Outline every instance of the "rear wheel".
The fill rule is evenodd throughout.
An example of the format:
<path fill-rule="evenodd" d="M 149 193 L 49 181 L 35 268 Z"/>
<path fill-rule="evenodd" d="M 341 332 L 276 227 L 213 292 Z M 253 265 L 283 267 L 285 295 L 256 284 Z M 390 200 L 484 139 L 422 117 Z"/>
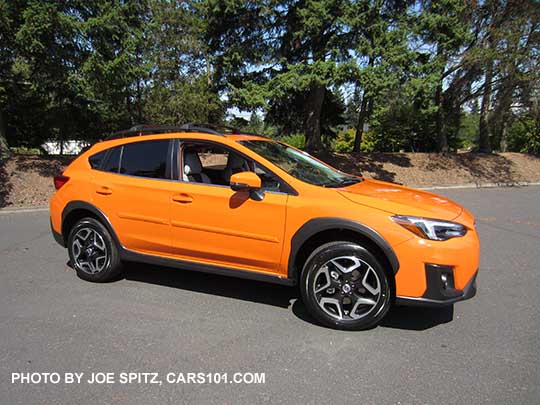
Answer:
<path fill-rule="evenodd" d="M 78 276 L 84 280 L 96 282 L 104 282 L 113 280 L 118 276 L 121 270 L 121 263 L 119 257 L 118 250 L 110 234 L 103 224 L 93 218 L 83 218 L 77 222 L 70 232 L 68 238 L 68 250 L 71 263 L 77 272 Z"/>
<path fill-rule="evenodd" d="M 310 255 L 305 264 L 301 276 L 301 292 L 304 303 L 312 315 L 323 324 L 334 328 L 350 330 L 360 330 L 369 328 L 377 324 L 388 312 L 391 302 L 391 291 L 385 270 L 375 256 L 362 246 L 352 242 L 341 241 L 328 243 L 319 247 Z"/>

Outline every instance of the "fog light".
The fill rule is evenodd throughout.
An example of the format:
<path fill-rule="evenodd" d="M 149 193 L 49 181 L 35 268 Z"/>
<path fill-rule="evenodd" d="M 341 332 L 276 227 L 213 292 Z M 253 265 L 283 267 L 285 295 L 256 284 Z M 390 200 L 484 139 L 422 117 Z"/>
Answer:
<path fill-rule="evenodd" d="M 462 294 L 462 290 L 456 290 L 455 287 L 454 266 L 433 264 L 428 263 L 425 265 L 426 281 L 426 285 L 427 287 L 424 296 L 434 299 L 444 300 L 445 299 L 457 297 Z"/>
<path fill-rule="evenodd" d="M 441 279 L 443 286 L 444 289 L 447 289 L 448 287 L 448 275 L 446 273 L 442 273 L 441 275 Z"/>

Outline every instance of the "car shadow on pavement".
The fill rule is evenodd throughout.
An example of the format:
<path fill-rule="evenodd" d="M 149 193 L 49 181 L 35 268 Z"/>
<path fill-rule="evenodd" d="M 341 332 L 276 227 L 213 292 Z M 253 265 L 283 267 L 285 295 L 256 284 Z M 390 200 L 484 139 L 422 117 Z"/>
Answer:
<path fill-rule="evenodd" d="M 441 308 L 402 307 L 396 306 L 391 308 L 385 318 L 381 321 L 377 327 L 401 329 L 404 330 L 423 331 L 432 328 L 441 324 L 447 323 L 453 320 L 453 306 Z M 308 312 L 302 301 L 299 299 L 294 302 L 292 309 L 294 314 L 301 319 L 305 321 L 317 325 L 321 325 Z"/>
<path fill-rule="evenodd" d="M 299 296 L 298 288 L 232 277 L 223 276 L 192 271 L 186 271 L 164 267 L 135 263 L 125 263 L 123 273 L 125 279 L 135 281 L 153 284 L 190 291 L 276 306 L 282 308 L 288 308 L 292 306 L 292 311 L 298 318 L 315 325 L 321 326 L 307 311 Z M 379 325 L 381 327 L 421 331 L 452 321 L 453 317 L 453 306 L 441 308 L 393 307 Z"/>
<path fill-rule="evenodd" d="M 454 310 L 454 305 L 447 306 L 449 307 L 435 308 L 407 307 L 397 306 L 392 308 L 380 324 L 380 326 L 384 327 L 409 330 L 414 330 L 419 331 L 429 329 L 439 325 L 451 322 L 453 320 Z"/>
<path fill-rule="evenodd" d="M 283 308 L 288 308 L 291 300 L 298 297 L 297 288 L 238 278 L 205 273 L 137 263 L 124 263 L 123 275 L 125 279 L 153 284 L 190 291 L 226 297 L 271 305 Z"/>

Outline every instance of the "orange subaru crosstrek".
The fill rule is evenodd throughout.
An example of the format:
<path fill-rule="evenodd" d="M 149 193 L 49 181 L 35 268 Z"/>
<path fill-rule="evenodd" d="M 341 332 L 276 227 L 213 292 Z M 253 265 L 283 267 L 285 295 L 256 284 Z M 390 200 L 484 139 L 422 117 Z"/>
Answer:
<path fill-rule="evenodd" d="M 55 239 L 68 250 L 71 264 L 82 279 L 101 283 L 118 277 L 123 261 L 133 261 L 299 286 L 302 298 L 310 313 L 323 324 L 336 328 L 356 330 L 371 327 L 383 318 L 392 304 L 443 306 L 475 296 L 479 256 L 479 242 L 473 216 L 460 205 L 434 194 L 380 181 L 370 180 L 341 172 L 300 150 L 263 136 L 188 124 L 181 127 L 135 127 L 95 144 L 76 159 L 54 181 L 57 191 L 50 201 L 51 228 Z"/>

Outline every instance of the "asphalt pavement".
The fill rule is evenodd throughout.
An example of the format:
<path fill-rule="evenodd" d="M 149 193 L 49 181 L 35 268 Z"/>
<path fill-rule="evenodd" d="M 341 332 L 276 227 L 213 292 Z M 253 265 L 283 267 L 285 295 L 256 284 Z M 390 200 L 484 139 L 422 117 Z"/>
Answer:
<path fill-rule="evenodd" d="M 8 404 L 63 403 L 137 404 L 142 403 L 375 403 L 540 403 L 540 186 L 518 188 L 447 190 L 438 192 L 466 206 L 477 218 L 482 247 L 477 297 L 448 309 L 394 308 L 380 326 L 364 332 L 342 332 L 318 326 L 306 313 L 295 288 L 143 265 L 127 265 L 125 278 L 109 284 L 93 284 L 80 280 L 67 265 L 67 252 L 55 243 L 50 233 L 48 212 L 0 214 L 0 402 Z M 62 381 L 37 384 L 11 380 L 31 375 L 23 373 L 60 373 Z M 235 373 L 264 373 L 264 384 L 232 383 Z M 219 374 L 212 383 L 182 382 L 191 373 Z M 145 378 L 156 381 L 121 383 L 121 373 L 154 373 Z M 110 373 L 115 383 L 89 384 L 92 373 Z M 65 372 L 84 373 L 80 383 L 65 383 Z M 251 374 L 242 374 L 240 380 L 254 381 Z"/>

